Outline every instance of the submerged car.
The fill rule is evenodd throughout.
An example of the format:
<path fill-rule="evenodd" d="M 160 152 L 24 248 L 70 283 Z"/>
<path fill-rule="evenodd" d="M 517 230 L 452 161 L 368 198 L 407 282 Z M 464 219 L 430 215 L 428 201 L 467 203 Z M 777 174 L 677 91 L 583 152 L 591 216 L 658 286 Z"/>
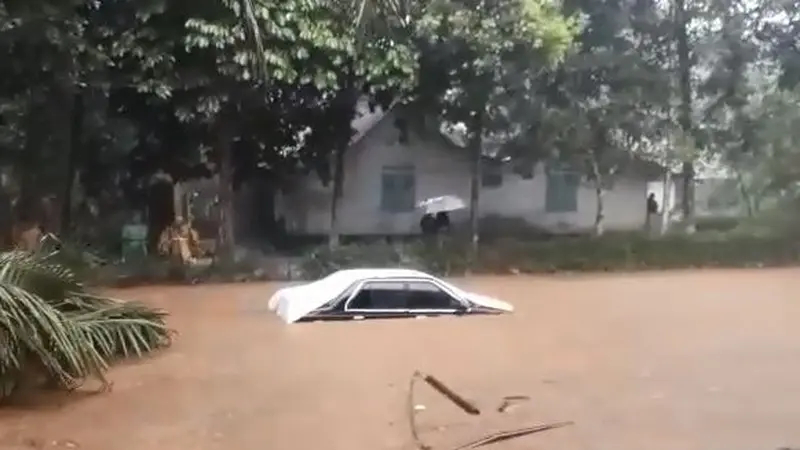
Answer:
<path fill-rule="evenodd" d="M 420 271 L 401 269 L 350 269 L 338 271 L 315 282 L 280 289 L 270 299 L 268 307 L 287 323 L 318 320 L 353 319 L 476 314 L 495 314 L 513 312 L 513 306 L 497 299 L 465 291 L 447 282 Z"/>

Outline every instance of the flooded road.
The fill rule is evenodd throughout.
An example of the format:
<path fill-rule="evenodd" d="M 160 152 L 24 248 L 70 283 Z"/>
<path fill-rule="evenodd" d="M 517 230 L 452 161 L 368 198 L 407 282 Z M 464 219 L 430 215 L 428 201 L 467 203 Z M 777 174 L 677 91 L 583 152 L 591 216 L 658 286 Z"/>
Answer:
<path fill-rule="evenodd" d="M 777 270 L 672 272 L 623 275 L 471 278 L 454 283 L 513 303 L 517 309 L 513 315 L 285 325 L 267 311 L 267 300 L 278 285 L 262 284 L 121 290 L 119 297 L 142 300 L 172 311 L 171 325 L 180 332 L 173 348 L 150 359 L 113 368 L 114 392 L 101 395 L 81 395 L 31 408 L 0 411 L 0 449 L 75 448 L 98 450 L 381 450 L 412 449 L 406 413 L 408 379 L 416 369 L 432 373 L 483 408 L 486 414 L 470 418 L 422 386 L 418 396 L 425 409 L 418 414 L 423 438 L 437 449 L 446 450 L 488 432 L 550 421 L 574 420 L 572 426 L 488 447 L 500 449 L 685 450 L 771 450 L 800 443 L 800 270 Z M 502 396 L 525 395 L 532 399 L 505 414 L 494 412 Z"/>

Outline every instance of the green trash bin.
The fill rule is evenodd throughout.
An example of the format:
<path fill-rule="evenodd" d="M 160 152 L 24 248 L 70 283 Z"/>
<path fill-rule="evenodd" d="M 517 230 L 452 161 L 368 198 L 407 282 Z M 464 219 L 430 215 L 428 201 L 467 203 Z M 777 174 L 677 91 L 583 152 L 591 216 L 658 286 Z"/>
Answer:
<path fill-rule="evenodd" d="M 130 223 L 123 226 L 122 233 L 122 255 L 123 261 L 140 258 L 147 256 L 147 243 L 148 229 L 147 225 L 140 223 Z"/>

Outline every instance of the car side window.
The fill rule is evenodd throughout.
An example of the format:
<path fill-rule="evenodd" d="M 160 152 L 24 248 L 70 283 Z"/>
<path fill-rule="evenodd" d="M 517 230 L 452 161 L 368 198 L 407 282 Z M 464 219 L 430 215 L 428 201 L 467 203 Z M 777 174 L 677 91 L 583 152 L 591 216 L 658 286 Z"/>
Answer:
<path fill-rule="evenodd" d="M 360 290 L 349 303 L 347 308 L 351 310 L 402 310 L 407 309 L 407 294 L 404 282 L 380 281 L 365 282 Z"/>
<path fill-rule="evenodd" d="M 407 283 L 406 287 L 408 294 L 408 309 L 434 309 L 438 310 L 445 309 L 458 309 L 464 306 L 450 294 L 434 283 L 426 281 L 413 281 Z"/>

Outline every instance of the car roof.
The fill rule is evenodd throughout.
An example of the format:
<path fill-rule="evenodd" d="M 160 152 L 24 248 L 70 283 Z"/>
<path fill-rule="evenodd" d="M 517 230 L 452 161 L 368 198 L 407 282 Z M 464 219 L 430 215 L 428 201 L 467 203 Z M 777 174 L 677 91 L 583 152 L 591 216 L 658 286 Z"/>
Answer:
<path fill-rule="evenodd" d="M 348 284 L 361 280 L 367 279 L 384 278 L 418 278 L 433 279 L 433 276 L 417 270 L 405 269 L 383 268 L 361 268 L 357 269 L 348 269 L 335 272 L 322 279 L 339 283 Z"/>
<path fill-rule="evenodd" d="M 335 272 L 325 277 L 309 283 L 285 288 L 281 291 L 283 295 L 297 295 L 304 298 L 321 298 L 330 301 L 355 283 L 366 280 L 408 278 L 424 280 L 435 280 L 444 283 L 433 276 L 417 270 L 384 268 L 361 268 L 359 269 L 348 269 Z M 449 285 L 451 289 L 458 289 Z"/>

